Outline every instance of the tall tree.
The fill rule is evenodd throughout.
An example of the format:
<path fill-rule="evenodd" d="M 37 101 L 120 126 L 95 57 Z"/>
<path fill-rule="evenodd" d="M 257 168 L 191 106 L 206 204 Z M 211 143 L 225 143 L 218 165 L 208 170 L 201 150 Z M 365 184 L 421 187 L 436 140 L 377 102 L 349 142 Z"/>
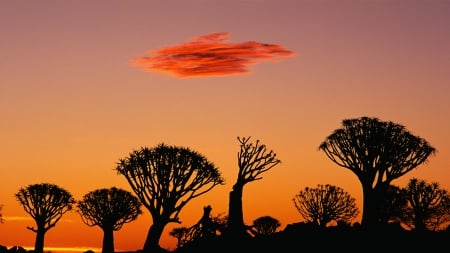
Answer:
<path fill-rule="evenodd" d="M 406 217 L 412 220 L 406 220 L 407 225 L 414 228 L 414 230 L 418 231 L 439 230 L 444 224 L 448 224 L 450 221 L 450 210 L 449 208 L 450 196 L 447 190 L 441 188 L 437 182 L 433 182 L 429 183 L 424 180 L 420 180 L 416 178 L 411 178 L 405 189 L 406 195 L 409 205 L 409 213 L 412 214 Z"/>
<path fill-rule="evenodd" d="M 360 212 L 356 206 L 356 201 L 349 193 L 345 192 L 342 188 L 328 184 L 324 185 L 320 184 L 315 188 L 306 187 L 293 197 L 293 201 L 296 208 L 301 215 L 307 222 L 311 222 L 321 228 L 325 228 L 329 222 L 335 221 L 337 223 L 341 222 L 348 223 Z"/>
<path fill-rule="evenodd" d="M 51 228 L 55 226 L 65 213 L 71 210 L 76 201 L 68 191 L 54 184 L 46 183 L 41 183 L 39 184 L 33 184 L 19 189 L 15 196 L 28 214 L 35 220 L 37 228 L 31 227 L 26 227 L 30 230 L 36 233 L 36 237 L 34 249 L 34 252 L 39 253 L 43 253 L 44 247 L 44 241 L 45 233 Z"/>
<path fill-rule="evenodd" d="M 130 153 L 128 157 L 119 160 L 116 169 L 118 173 L 124 176 L 143 205 L 150 213 L 152 217 L 153 223 L 150 227 L 144 245 L 143 250 L 147 252 L 160 250 L 159 240 L 167 224 L 173 222 L 180 223 L 178 216 L 183 207 L 191 200 L 204 194 L 212 190 L 215 186 L 224 184 L 224 181 L 218 168 L 205 157 L 197 152 L 185 147 L 170 146 L 163 143 L 153 148 L 143 147 Z"/>
<path fill-rule="evenodd" d="M 370 227 L 378 225 L 380 210 L 387 188 L 393 180 L 399 178 L 426 161 L 430 155 L 435 153 L 435 148 L 430 145 L 426 140 L 410 133 L 404 126 L 388 121 L 382 121 L 377 118 L 364 117 L 342 120 L 342 128 L 336 130 L 330 135 L 319 146 L 319 150 L 323 151 L 331 161 L 342 167 L 349 169 L 356 175 L 361 183 L 363 192 L 363 209 L 361 225 L 365 227 Z"/>
<path fill-rule="evenodd" d="M 277 157 L 275 152 L 271 150 L 268 152 L 266 145 L 262 144 L 258 139 L 255 143 L 250 142 L 251 137 L 239 137 L 237 138 L 240 143 L 240 150 L 237 155 L 238 161 L 238 168 L 239 168 L 236 182 L 233 186 L 229 196 L 229 208 L 227 232 L 229 236 L 240 238 L 248 236 L 247 229 L 243 217 L 243 203 L 242 205 L 243 188 L 247 183 L 262 179 L 261 174 L 273 168 L 273 167 L 282 162 Z"/>
<path fill-rule="evenodd" d="M 114 187 L 107 189 L 107 188 L 95 190 L 85 194 L 82 200 L 78 201 L 78 211 L 84 223 L 89 226 L 99 226 L 104 232 L 102 247 L 102 253 L 114 253 L 114 231 L 120 230 L 124 224 L 134 221 L 142 213 L 141 204 L 138 199 L 129 192 L 125 190 Z"/>

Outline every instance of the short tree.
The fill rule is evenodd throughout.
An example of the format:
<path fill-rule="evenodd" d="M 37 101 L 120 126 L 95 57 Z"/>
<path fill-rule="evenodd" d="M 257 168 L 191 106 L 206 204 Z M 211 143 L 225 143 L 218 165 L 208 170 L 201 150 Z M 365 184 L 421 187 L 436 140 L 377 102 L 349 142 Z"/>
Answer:
<path fill-rule="evenodd" d="M 293 199 L 294 205 L 303 218 L 308 222 L 313 223 L 322 228 L 325 228 L 328 223 L 332 221 L 339 222 L 344 222 L 348 223 L 357 216 L 358 212 L 355 199 L 349 194 L 339 187 L 327 184 L 323 185 L 319 184 L 316 188 L 307 187 L 299 192 Z"/>
<path fill-rule="evenodd" d="M 411 215 L 405 217 L 411 219 L 404 222 L 410 227 L 417 231 L 437 230 L 450 222 L 450 196 L 446 189 L 441 188 L 437 182 L 433 182 L 429 183 L 424 180 L 420 180 L 416 178 L 412 178 L 404 189 L 409 205 L 409 212 Z"/>
<path fill-rule="evenodd" d="M 120 230 L 124 224 L 134 221 L 142 213 L 141 209 L 141 204 L 138 199 L 129 192 L 125 190 L 114 187 L 107 189 L 105 188 L 92 191 L 84 195 L 83 199 L 77 202 L 78 204 L 78 211 L 84 223 L 89 226 L 99 226 L 104 232 L 102 247 L 102 253 L 114 253 L 114 231 Z"/>
<path fill-rule="evenodd" d="M 380 208 L 382 208 L 385 194 L 388 187 L 392 181 L 404 175 L 426 161 L 430 155 L 435 153 L 435 148 L 430 145 L 426 140 L 412 134 L 402 125 L 391 122 L 380 121 L 378 118 L 360 117 L 361 118 L 348 119 L 342 120 L 342 128 L 336 130 L 323 141 L 319 146 L 319 150 L 323 151 L 329 159 L 339 166 L 349 169 L 356 175 L 362 185 L 363 195 L 363 203 L 362 220 L 361 225 L 365 227 L 371 227 L 379 225 Z"/>
<path fill-rule="evenodd" d="M 220 172 L 217 167 L 202 155 L 188 148 L 160 144 L 153 148 L 144 147 L 139 150 L 132 151 L 129 156 L 119 160 L 116 169 L 118 173 L 124 176 L 141 202 L 149 211 L 152 217 L 153 223 L 149 229 L 143 250 L 149 252 L 160 250 L 159 241 L 163 231 L 167 224 L 171 222 L 180 223 L 178 216 L 183 207 L 191 200 L 208 192 L 218 185 L 225 184 Z"/>
<path fill-rule="evenodd" d="M 65 213 L 71 210 L 76 201 L 68 191 L 54 184 L 46 183 L 41 183 L 39 184 L 33 184 L 19 189 L 15 196 L 25 210 L 34 220 L 36 222 L 37 228 L 31 227 L 26 227 L 30 230 L 36 233 L 36 237 L 34 249 L 34 253 L 43 253 L 44 247 L 44 241 L 45 233 L 51 228 L 55 226 Z"/>
<path fill-rule="evenodd" d="M 263 216 L 254 220 L 251 229 L 251 231 L 253 235 L 258 237 L 265 236 L 269 236 L 275 233 L 277 229 L 281 226 L 281 223 L 276 219 L 270 216 Z"/>

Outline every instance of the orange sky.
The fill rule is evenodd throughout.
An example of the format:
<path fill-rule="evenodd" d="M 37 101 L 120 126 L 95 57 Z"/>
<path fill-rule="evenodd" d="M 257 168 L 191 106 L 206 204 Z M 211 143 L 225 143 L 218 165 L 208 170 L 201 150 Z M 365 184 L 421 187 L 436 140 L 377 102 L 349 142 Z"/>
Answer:
<path fill-rule="evenodd" d="M 248 0 L 126 1 L 114 0 L 72 1 L 46 0 L 35 2 L 18 0 L 0 2 L 0 54 L 0 154 L 2 179 L 0 201 L 3 206 L 4 223 L 0 225 L 0 245 L 34 246 L 35 234 L 25 228 L 36 225 L 13 197 L 20 187 L 41 182 L 55 183 L 69 191 L 78 199 L 88 192 L 96 189 L 114 186 L 130 190 L 124 178 L 115 172 L 115 164 L 134 149 L 164 143 L 189 147 L 204 155 L 220 169 L 227 183 L 189 203 L 179 215 L 183 226 L 191 226 L 200 219 L 204 205 L 211 205 L 213 214 L 227 214 L 228 196 L 237 174 L 238 136 L 252 136 L 276 152 L 282 163 L 263 175 L 263 179 L 249 184 L 244 188 L 244 219 L 249 224 L 260 216 L 269 215 L 280 220 L 283 229 L 287 224 L 303 220 L 291 201 L 295 194 L 304 188 L 328 183 L 341 187 L 362 203 L 360 185 L 355 175 L 333 163 L 316 148 L 346 118 L 372 116 L 402 124 L 412 133 L 426 139 L 438 152 L 426 163 L 393 183 L 403 187 L 411 177 L 439 182 L 443 188 L 450 189 L 450 98 L 450 60 L 450 1 L 403 0 L 288 0 L 276 1 Z M 278 60 L 252 59 L 252 64 L 241 66 L 244 75 L 232 72 L 228 75 L 181 78 L 168 72 L 148 71 L 129 63 L 160 49 L 182 44 L 210 34 L 221 34 L 226 43 L 234 45 L 246 42 L 277 45 L 296 54 Z M 86 226 L 76 212 L 66 214 L 45 236 L 45 246 L 90 249 L 100 249 L 103 235 L 100 228 Z M 115 233 L 115 250 L 136 250 L 142 248 L 151 220 L 149 213 L 144 209 L 144 214 Z M 166 228 L 160 244 L 169 249 L 175 247 L 175 239 L 167 234 L 177 223 Z"/>

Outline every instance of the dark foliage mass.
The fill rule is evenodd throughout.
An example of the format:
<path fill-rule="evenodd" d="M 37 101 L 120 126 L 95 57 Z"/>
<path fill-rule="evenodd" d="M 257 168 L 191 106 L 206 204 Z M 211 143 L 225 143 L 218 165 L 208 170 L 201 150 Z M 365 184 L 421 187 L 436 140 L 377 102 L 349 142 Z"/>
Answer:
<path fill-rule="evenodd" d="M 78 202 L 83 221 L 90 226 L 99 226 L 107 230 L 110 237 L 105 252 L 114 252 L 112 232 L 121 228 L 123 224 L 133 221 L 141 213 L 140 206 L 144 206 L 151 214 L 153 221 L 142 249 L 136 249 L 135 253 L 267 252 L 313 251 L 318 252 L 402 252 L 413 251 L 437 252 L 448 247 L 450 239 L 450 194 L 436 182 L 429 182 L 413 178 L 405 188 L 392 185 L 392 181 L 402 176 L 427 161 L 429 156 L 435 153 L 435 149 L 425 139 L 412 135 L 404 126 L 388 121 L 382 121 L 376 118 L 363 117 L 342 120 L 342 126 L 327 137 L 318 147 L 332 162 L 353 172 L 359 179 L 363 192 L 363 206 L 361 223 L 351 223 L 359 211 L 356 207 L 355 199 L 339 187 L 328 184 L 302 190 L 293 199 L 295 206 L 306 222 L 289 224 L 282 230 L 278 230 L 281 225 L 277 219 L 267 215 L 255 219 L 252 225 L 244 224 L 242 199 L 244 187 L 247 183 L 262 179 L 262 174 L 281 163 L 274 151 L 270 150 L 258 140 L 252 142 L 250 137 L 238 138 L 240 149 L 237 156 L 238 164 L 238 174 L 229 196 L 228 216 L 212 215 L 212 206 L 205 206 L 203 215 L 196 224 L 189 227 L 179 227 L 172 230 L 169 234 L 177 239 L 177 247 L 172 251 L 159 247 L 159 240 L 166 225 L 171 222 L 180 223 L 179 215 L 182 209 L 189 201 L 202 195 L 225 182 L 216 166 L 202 155 L 188 148 L 160 144 L 152 148 L 143 147 L 130 153 L 128 157 L 119 160 L 116 171 L 125 177 L 136 195 L 113 188 L 94 191 L 86 195 L 84 200 Z M 43 253 L 43 234 L 57 223 L 62 214 L 70 210 L 75 202 L 69 193 L 55 185 L 37 184 L 22 189 L 15 195 L 25 209 L 36 221 L 38 228 L 28 228 L 39 234 L 34 253 Z M 27 253 L 26 249 L 16 246 L 9 248 L 0 245 L 0 253 Z M 38 212 L 47 208 L 59 212 Z M 0 222 L 2 217 L 0 204 Z M 129 203 L 123 208 L 122 203 Z"/>

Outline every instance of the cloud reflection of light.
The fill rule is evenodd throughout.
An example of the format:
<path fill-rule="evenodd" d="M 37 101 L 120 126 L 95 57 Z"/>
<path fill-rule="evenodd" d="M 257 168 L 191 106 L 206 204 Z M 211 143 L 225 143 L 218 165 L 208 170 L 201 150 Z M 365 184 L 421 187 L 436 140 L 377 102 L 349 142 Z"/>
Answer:
<path fill-rule="evenodd" d="M 286 57 L 295 55 L 292 51 L 286 49 L 280 45 L 263 43 L 252 41 L 233 43 L 226 43 L 230 33 L 214 33 L 195 38 L 189 42 L 148 52 L 151 55 L 138 58 L 132 60 L 133 64 L 148 71 L 157 71 L 172 74 L 178 77 L 220 76 L 249 73 L 248 66 L 264 60 L 276 60 L 276 57 Z"/>

